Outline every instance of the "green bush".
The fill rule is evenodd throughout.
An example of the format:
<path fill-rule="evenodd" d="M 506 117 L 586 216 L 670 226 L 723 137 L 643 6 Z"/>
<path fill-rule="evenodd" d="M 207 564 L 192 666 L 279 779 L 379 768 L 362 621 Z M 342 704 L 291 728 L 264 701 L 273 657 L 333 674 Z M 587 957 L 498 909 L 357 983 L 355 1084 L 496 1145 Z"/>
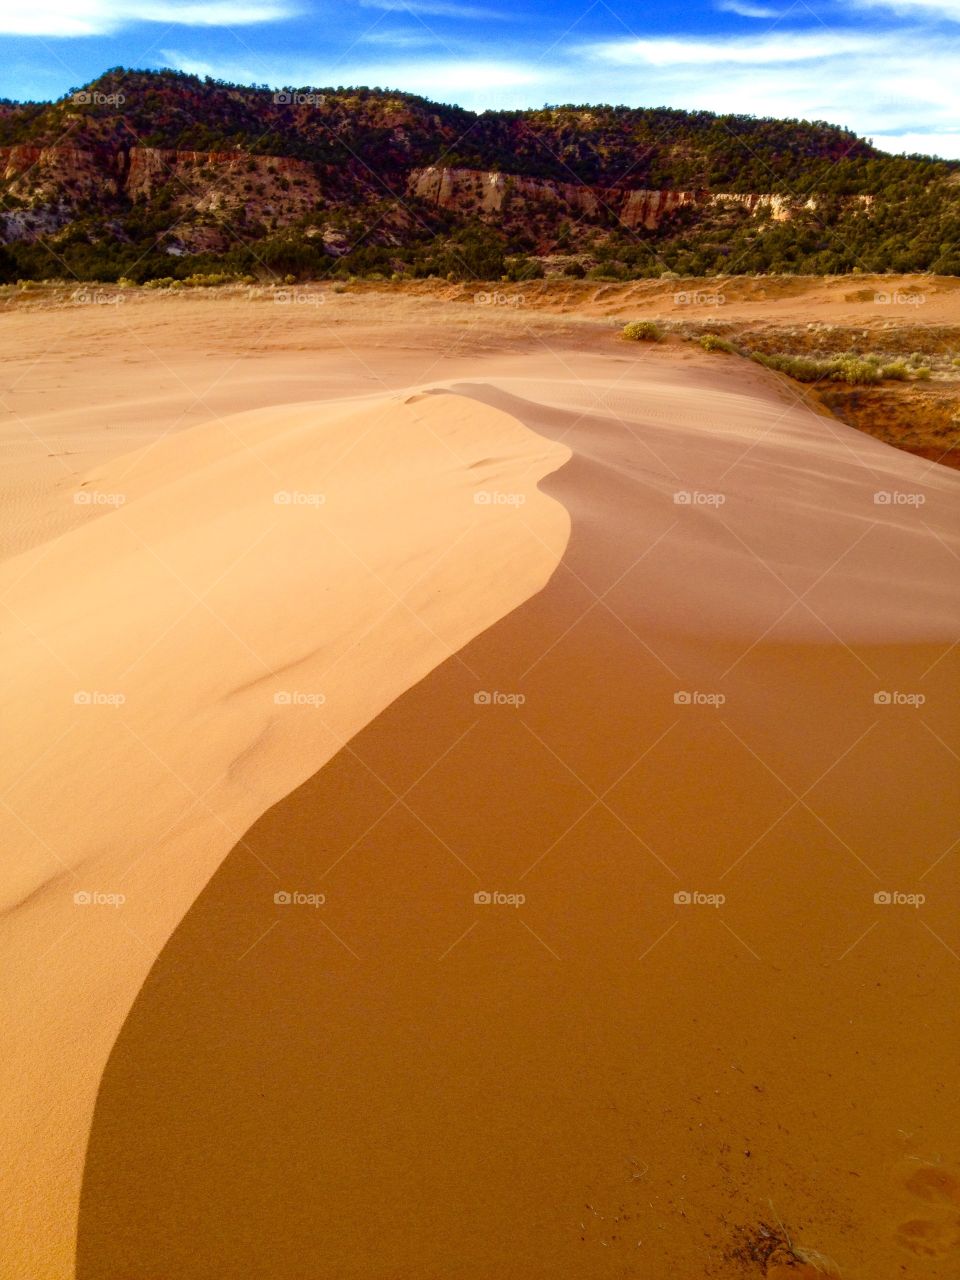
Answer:
<path fill-rule="evenodd" d="M 191 287 L 210 287 L 237 282 L 239 278 L 234 272 L 210 272 L 208 273 L 195 273 L 185 277 L 183 283 Z"/>
<path fill-rule="evenodd" d="M 838 358 L 835 363 L 832 375 L 835 379 L 852 385 L 859 385 L 880 382 L 882 375 L 877 363 L 869 359 L 853 355 L 846 355 Z"/>
<path fill-rule="evenodd" d="M 736 355 L 741 354 L 738 348 L 732 343 L 714 334 L 705 334 L 700 337 L 699 342 L 700 346 L 707 352 L 719 352 Z"/>
<path fill-rule="evenodd" d="M 827 372 L 824 363 L 811 357 L 793 356 L 782 354 L 766 356 L 755 352 L 752 359 L 768 368 L 784 373 L 798 381 L 810 383 L 822 380 Z"/>
<path fill-rule="evenodd" d="M 653 321 L 645 320 L 626 324 L 622 331 L 622 337 L 627 340 L 656 342 L 661 340 L 663 336 L 663 330 Z"/>

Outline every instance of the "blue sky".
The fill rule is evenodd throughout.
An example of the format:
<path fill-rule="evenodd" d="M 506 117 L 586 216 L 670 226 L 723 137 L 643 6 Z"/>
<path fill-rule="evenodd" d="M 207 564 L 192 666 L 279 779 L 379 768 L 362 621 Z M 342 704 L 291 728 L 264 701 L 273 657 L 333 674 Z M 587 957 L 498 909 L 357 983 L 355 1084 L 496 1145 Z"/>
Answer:
<path fill-rule="evenodd" d="M 960 0 L 692 0 L 688 3 L 625 3 L 609 0 L 0 0 L 0 97 L 55 98 L 112 66 L 173 67 L 244 83 L 303 86 L 363 84 L 402 89 L 474 109 L 537 106 L 550 102 L 608 102 L 823 119 L 848 126 L 890 151 L 907 149 L 960 158 Z"/>

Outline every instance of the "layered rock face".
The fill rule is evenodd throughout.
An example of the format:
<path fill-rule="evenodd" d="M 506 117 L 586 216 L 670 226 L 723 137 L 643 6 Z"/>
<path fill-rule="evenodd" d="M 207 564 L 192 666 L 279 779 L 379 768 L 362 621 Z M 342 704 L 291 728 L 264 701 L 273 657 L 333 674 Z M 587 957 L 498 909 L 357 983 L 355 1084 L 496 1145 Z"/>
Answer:
<path fill-rule="evenodd" d="M 288 157 L 255 156 L 240 151 L 218 152 L 176 151 L 136 146 L 127 150 L 92 150 L 62 146 L 46 148 L 17 146 L 0 148 L 0 174 L 15 208 L 5 214 L 5 239 L 30 239 L 67 224 L 80 206 L 91 203 L 99 206 L 120 200 L 130 204 L 148 203 L 164 192 L 178 217 L 188 223 L 180 229 L 184 245 L 192 248 L 218 248 L 218 237 L 188 224 L 192 216 L 207 215 L 240 223 L 255 222 L 277 227 L 291 224 L 315 207 L 323 192 L 313 164 Z M 17 202 L 29 207 L 16 209 Z"/>
<path fill-rule="evenodd" d="M 818 205 L 816 197 L 798 198 L 770 193 L 714 193 L 706 191 L 656 190 L 595 187 L 472 169 L 431 167 L 412 171 L 407 182 L 408 194 L 452 211 L 482 215 L 561 207 L 572 215 L 592 217 L 606 211 L 625 227 L 656 230 L 663 220 L 681 207 L 740 206 L 753 215 L 768 211 L 774 221 L 785 222 L 802 210 L 815 211 Z M 851 198 L 869 204 L 871 196 Z"/>
<path fill-rule="evenodd" d="M 58 202 L 70 197 L 76 200 L 97 196 L 117 196 L 121 179 L 120 175 L 125 163 L 125 152 L 99 152 L 66 146 L 39 147 L 27 145 L 0 148 L 0 176 L 7 187 L 7 195 L 33 202 Z"/>
<path fill-rule="evenodd" d="M 170 150 L 139 146 L 126 149 L 17 145 L 0 148 L 0 175 L 5 189 L 6 209 L 0 213 L 0 241 L 33 240 L 64 228 L 81 212 L 113 217 L 159 201 L 170 213 L 170 228 L 162 238 L 171 253 L 224 250 L 240 232 L 258 234 L 295 224 L 326 198 L 330 204 L 355 208 L 363 193 L 327 190 L 313 162 L 289 157 L 256 155 L 241 150 L 219 151 Z M 558 218 L 656 231 L 668 216 L 689 205 L 699 209 L 741 206 L 751 215 L 767 214 L 779 223 L 818 206 L 817 197 L 795 198 L 779 194 L 637 189 L 598 186 L 468 168 L 432 166 L 397 172 L 391 179 L 394 189 L 444 210 L 491 221 L 522 222 L 545 233 L 555 229 Z M 867 205 L 871 196 L 848 197 Z"/>

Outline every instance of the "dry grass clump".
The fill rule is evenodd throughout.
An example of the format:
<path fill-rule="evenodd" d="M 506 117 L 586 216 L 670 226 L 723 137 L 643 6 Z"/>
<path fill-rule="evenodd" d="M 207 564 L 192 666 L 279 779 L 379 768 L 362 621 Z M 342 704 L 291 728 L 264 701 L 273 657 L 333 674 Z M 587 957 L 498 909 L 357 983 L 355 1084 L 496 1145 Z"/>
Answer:
<path fill-rule="evenodd" d="M 767 367 L 784 373 L 802 383 L 816 383 L 826 381 L 844 382 L 850 385 L 877 384 L 885 379 L 887 366 L 882 366 L 878 356 L 862 356 L 852 353 L 846 354 L 820 359 L 814 357 L 783 355 L 754 355 L 753 359 Z M 893 377 L 905 376 L 898 365 Z"/>
<path fill-rule="evenodd" d="M 638 341 L 660 341 L 664 335 L 662 328 L 656 322 L 649 320 L 644 320 L 626 324 L 622 331 L 622 337 L 627 340 Z"/>
<path fill-rule="evenodd" d="M 745 354 L 735 344 L 715 334 L 708 333 L 700 336 L 699 343 L 703 350 L 710 352 L 719 352 L 727 354 L 740 355 Z"/>

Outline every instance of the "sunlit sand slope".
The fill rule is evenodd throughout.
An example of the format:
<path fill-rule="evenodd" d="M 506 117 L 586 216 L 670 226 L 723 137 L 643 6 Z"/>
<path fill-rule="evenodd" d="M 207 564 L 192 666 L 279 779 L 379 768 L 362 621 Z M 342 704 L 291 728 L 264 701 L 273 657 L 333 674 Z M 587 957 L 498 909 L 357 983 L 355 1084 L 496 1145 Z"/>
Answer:
<path fill-rule="evenodd" d="M 773 380 L 748 368 L 741 384 L 667 361 L 612 368 L 606 380 L 568 360 L 566 378 L 492 376 L 451 388 L 465 406 L 490 405 L 573 453 L 541 486 L 571 517 L 571 538 L 548 585 L 434 668 L 355 735 L 332 760 L 255 823 L 206 886 L 157 960 L 119 1034 L 101 1083 L 85 1169 L 78 1247 L 79 1280 L 125 1277 L 536 1280 L 723 1278 L 762 1274 L 805 1255 L 847 1277 L 951 1278 L 959 1265 L 960 1149 L 954 1091 L 960 939 L 957 932 L 958 476 L 882 446 L 789 401 Z M 533 501 L 513 507 L 518 566 L 538 542 Z M 472 597 L 472 579 L 447 577 L 451 614 Z"/>
<path fill-rule="evenodd" d="M 311 775 L 364 725 L 425 674 L 545 585 L 566 544 L 570 521 L 562 505 L 538 492 L 537 480 L 566 459 L 568 452 L 496 409 L 460 396 L 391 396 L 340 404 L 302 404 L 235 415 L 159 439 L 138 454 L 114 457 L 76 483 L 89 516 L 84 523 L 0 567 L 4 625 L 0 645 L 0 693 L 4 717 L 0 952 L 3 1058 L 0 1116 L 3 1156 L 0 1274 L 13 1280 L 72 1275 L 81 1167 L 97 1086 L 113 1041 L 156 956 L 225 854 L 264 810 Z M 234 966 L 257 938 L 239 936 L 208 964 Z"/>

